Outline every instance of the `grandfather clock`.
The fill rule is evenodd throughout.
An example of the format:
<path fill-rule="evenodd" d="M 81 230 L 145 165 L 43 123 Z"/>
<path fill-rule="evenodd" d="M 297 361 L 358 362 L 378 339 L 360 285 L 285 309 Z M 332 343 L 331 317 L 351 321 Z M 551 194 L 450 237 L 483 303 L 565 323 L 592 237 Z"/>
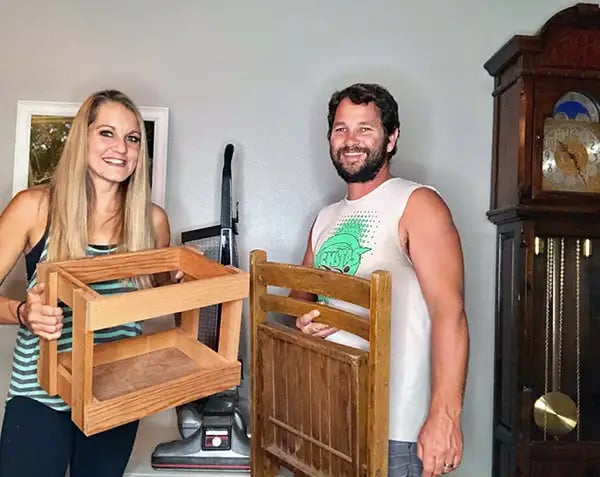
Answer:
<path fill-rule="evenodd" d="M 493 468 L 493 477 L 600 477 L 600 47 L 600 9 L 598 4 L 579 4 L 555 14 L 535 36 L 515 36 L 497 51 L 484 66 L 494 79 L 494 114 L 491 201 L 488 217 L 497 227 L 497 266 Z"/>

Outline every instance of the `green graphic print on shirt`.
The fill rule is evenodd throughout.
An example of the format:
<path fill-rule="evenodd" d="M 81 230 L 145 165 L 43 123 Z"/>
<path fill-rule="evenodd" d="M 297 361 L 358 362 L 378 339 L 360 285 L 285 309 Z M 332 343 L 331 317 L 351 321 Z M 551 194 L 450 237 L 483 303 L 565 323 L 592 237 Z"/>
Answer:
<path fill-rule="evenodd" d="M 350 215 L 342 217 L 329 236 L 318 250 L 314 260 L 314 267 L 330 271 L 351 275 L 355 275 L 360 265 L 363 254 L 373 249 L 366 244 L 373 245 L 374 231 L 379 222 L 374 211 L 357 211 Z M 325 297 L 319 295 L 318 300 L 328 305 L 330 301 Z"/>

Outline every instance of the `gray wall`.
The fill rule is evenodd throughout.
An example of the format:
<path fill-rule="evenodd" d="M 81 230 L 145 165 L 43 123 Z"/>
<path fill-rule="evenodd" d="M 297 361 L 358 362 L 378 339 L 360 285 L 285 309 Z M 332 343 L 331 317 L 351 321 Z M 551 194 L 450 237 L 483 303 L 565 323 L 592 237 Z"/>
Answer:
<path fill-rule="evenodd" d="M 513 33 L 533 34 L 552 14 L 570 3 L 559 0 L 457 0 L 453 2 L 374 0 L 367 2 L 329 1 L 105 0 L 101 2 L 58 0 L 52 2 L 0 0 L 0 171 L 0 207 L 11 198 L 16 106 L 17 100 L 79 101 L 96 89 L 111 87 L 122 89 L 143 106 L 166 106 L 170 108 L 167 208 L 176 242 L 182 229 L 217 223 L 222 149 L 227 140 L 236 143 L 235 188 L 241 204 L 241 252 L 245 268 L 249 250 L 263 247 L 274 260 L 300 261 L 307 231 L 318 208 L 342 195 L 344 187 L 329 163 L 326 139 L 326 103 L 332 91 L 356 80 L 382 82 L 399 100 L 402 125 L 399 148 L 393 167 L 394 173 L 435 186 L 448 202 L 461 233 L 466 261 L 466 294 L 472 344 L 464 420 L 466 451 L 463 467 L 453 476 L 489 476 L 491 453 L 492 355 L 493 344 L 494 230 L 484 217 L 488 206 L 492 120 L 491 80 L 482 65 Z M 14 332 L 5 327 L 0 337 L 2 368 L 0 387 L 5 387 Z M 3 292 L 17 294 L 23 285 L 21 269 L 6 281 Z"/>

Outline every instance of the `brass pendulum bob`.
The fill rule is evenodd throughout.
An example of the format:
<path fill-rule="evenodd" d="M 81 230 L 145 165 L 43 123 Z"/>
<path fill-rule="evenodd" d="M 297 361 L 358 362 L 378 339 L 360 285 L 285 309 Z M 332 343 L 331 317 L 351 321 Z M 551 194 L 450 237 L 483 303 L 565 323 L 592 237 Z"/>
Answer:
<path fill-rule="evenodd" d="M 554 254 L 555 239 L 549 238 L 547 250 L 546 312 L 546 355 L 545 394 L 538 398 L 534 404 L 534 420 L 537 426 L 544 431 L 544 438 L 548 434 L 558 436 L 569 433 L 577 426 L 579 414 L 577 405 L 570 396 L 560 391 L 560 379 L 562 351 L 562 329 L 564 290 L 564 238 L 560 242 L 560 272 L 557 284 L 556 275 L 556 265 Z M 548 377 L 550 324 L 552 326 L 552 391 L 548 392 Z M 577 286 L 579 289 L 579 241 L 577 241 Z M 576 314 L 579 320 L 579 290 L 577 290 Z M 550 315 L 553 321 L 550 323 Z"/>
<path fill-rule="evenodd" d="M 577 404 L 567 395 L 559 391 L 547 393 L 537 399 L 534 405 L 534 418 L 536 425 L 547 432 L 552 435 L 563 435 L 572 431 L 577 425 Z"/>

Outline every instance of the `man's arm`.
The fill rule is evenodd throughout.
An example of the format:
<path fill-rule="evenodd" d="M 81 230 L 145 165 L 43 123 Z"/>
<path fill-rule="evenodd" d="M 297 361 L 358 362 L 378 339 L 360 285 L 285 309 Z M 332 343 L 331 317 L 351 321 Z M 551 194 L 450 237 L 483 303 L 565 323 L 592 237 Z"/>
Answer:
<path fill-rule="evenodd" d="M 431 400 L 429 414 L 419 437 L 419 448 L 424 466 L 424 477 L 440 475 L 446 463 L 458 466 L 462 457 L 462 437 L 460 422 L 465 384 L 469 341 L 466 315 L 464 307 L 463 260 L 459 236 L 447 206 L 436 192 L 426 187 L 413 191 L 399 225 L 399 234 L 413 263 L 431 318 Z"/>

